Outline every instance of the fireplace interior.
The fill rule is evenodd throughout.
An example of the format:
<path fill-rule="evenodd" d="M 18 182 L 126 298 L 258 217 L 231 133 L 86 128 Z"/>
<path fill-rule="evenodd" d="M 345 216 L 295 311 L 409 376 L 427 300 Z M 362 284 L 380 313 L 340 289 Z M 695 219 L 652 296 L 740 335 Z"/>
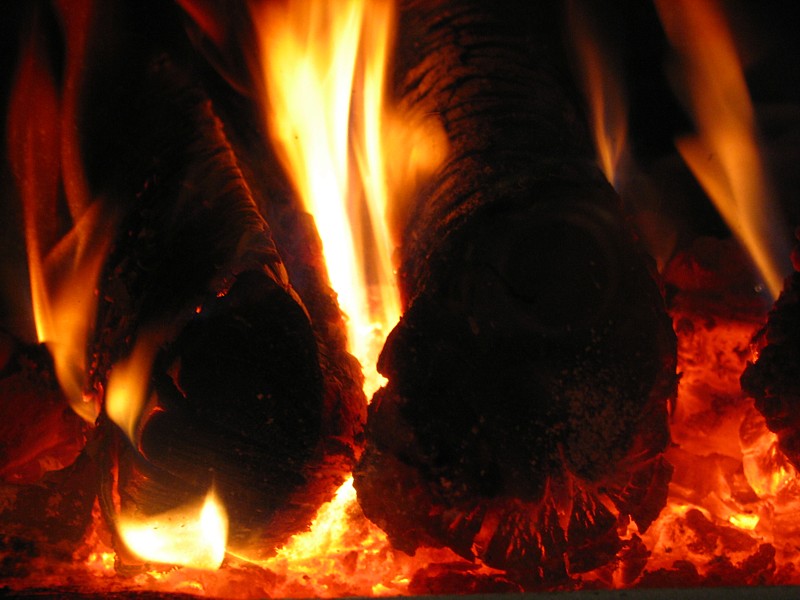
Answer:
<path fill-rule="evenodd" d="M 19 596 L 260 598 L 491 594 L 680 588 L 796 586 L 800 579 L 800 210 L 797 163 L 800 132 L 800 51 L 792 3 L 702 0 L 494 2 L 475 0 L 146 0 L 14 0 L 0 8 L 2 123 L 0 190 L 0 592 Z"/>

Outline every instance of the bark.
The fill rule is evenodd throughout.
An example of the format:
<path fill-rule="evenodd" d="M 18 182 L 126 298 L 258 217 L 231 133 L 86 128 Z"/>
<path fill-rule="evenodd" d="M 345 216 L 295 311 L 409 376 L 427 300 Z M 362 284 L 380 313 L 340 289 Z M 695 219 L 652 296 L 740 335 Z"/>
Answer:
<path fill-rule="evenodd" d="M 592 569 L 611 560 L 623 546 L 616 529 L 630 517 L 644 530 L 664 506 L 671 468 L 661 456 L 668 443 L 667 404 L 675 395 L 675 339 L 650 262 L 626 227 L 617 197 L 595 165 L 582 117 L 565 77 L 560 52 L 558 4 L 408 2 L 403 6 L 399 37 L 403 101 L 416 109 L 439 116 L 450 141 L 450 156 L 426 190 L 416 199 L 401 247 L 400 283 L 407 309 L 388 339 L 378 366 L 389 381 L 369 407 L 366 451 L 355 472 L 355 484 L 364 513 L 386 530 L 395 545 L 409 552 L 421 545 L 445 546 L 513 574 L 516 580 L 532 587 Z"/>

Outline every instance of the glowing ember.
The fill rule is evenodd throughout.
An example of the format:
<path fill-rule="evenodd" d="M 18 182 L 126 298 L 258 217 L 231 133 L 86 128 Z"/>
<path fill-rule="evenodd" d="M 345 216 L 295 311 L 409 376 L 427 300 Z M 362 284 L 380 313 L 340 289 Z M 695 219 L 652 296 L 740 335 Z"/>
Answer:
<path fill-rule="evenodd" d="M 796 495 L 798 491 L 796 480 L 797 472 L 788 459 L 780 450 L 777 435 L 767 429 L 764 417 L 753 409 L 748 414 L 741 426 L 741 440 L 743 455 L 743 471 L 754 491 L 759 497 L 771 501 L 783 499 Z"/>
<path fill-rule="evenodd" d="M 758 524 L 760 519 L 758 515 L 750 514 L 736 514 L 729 517 L 729 522 L 733 525 L 741 529 L 748 530 L 754 530 Z"/>
<path fill-rule="evenodd" d="M 286 560 L 295 564 L 326 553 L 337 544 L 341 544 L 349 529 L 347 522 L 342 517 L 348 507 L 355 504 L 356 496 L 352 476 L 338 490 L 332 501 L 322 506 L 311 526 L 309 532 L 294 536 L 288 544 L 279 550 L 275 560 Z"/>
<path fill-rule="evenodd" d="M 212 570 L 219 568 L 224 559 L 228 528 L 228 520 L 224 509 L 211 489 L 201 505 L 182 507 L 156 516 L 148 517 L 121 515 L 118 521 L 118 529 L 121 537 L 127 548 L 135 555 L 144 561 Z"/>
<path fill-rule="evenodd" d="M 679 139 L 677 145 L 684 159 L 717 207 L 733 232 L 747 249 L 773 297 L 777 297 L 786 274 L 790 272 L 788 239 L 771 197 L 757 142 L 755 120 L 749 94 L 739 60 L 722 12 L 714 0 L 658 0 L 656 4 L 666 31 L 680 57 L 690 102 L 698 130 L 698 137 Z"/>

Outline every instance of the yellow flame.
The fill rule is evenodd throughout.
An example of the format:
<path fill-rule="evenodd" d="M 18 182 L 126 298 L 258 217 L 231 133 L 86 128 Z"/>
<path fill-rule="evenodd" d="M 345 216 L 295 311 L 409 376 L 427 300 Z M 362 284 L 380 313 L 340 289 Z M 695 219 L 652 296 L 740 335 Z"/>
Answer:
<path fill-rule="evenodd" d="M 348 531 L 348 521 L 341 517 L 346 514 L 348 508 L 354 506 L 356 501 L 356 494 L 353 484 L 353 478 L 349 477 L 340 487 L 332 500 L 321 507 L 312 523 L 309 531 L 302 534 L 295 535 L 286 545 L 279 549 L 276 556 L 277 560 L 286 559 L 292 564 L 324 555 L 331 548 L 341 544 Z"/>
<path fill-rule="evenodd" d="M 657 0 L 656 5 L 668 36 L 681 59 L 690 103 L 698 130 L 698 136 L 677 140 L 679 151 L 733 232 L 748 251 L 774 298 L 781 290 L 784 275 L 788 272 L 788 242 L 782 239 L 783 230 L 772 202 L 757 142 L 754 113 L 740 62 L 723 14 L 715 0 Z"/>
<path fill-rule="evenodd" d="M 291 0 L 285 3 L 253 3 L 252 12 L 260 44 L 263 81 L 266 89 L 265 112 L 274 145 L 306 209 L 313 214 L 323 245 L 329 277 L 347 319 L 350 350 L 364 367 L 368 397 L 383 381 L 375 369 L 377 355 L 387 332 L 398 320 L 401 309 L 391 259 L 394 246 L 388 221 L 401 193 L 408 197 L 421 176 L 431 173 L 444 157 L 443 134 L 435 122 L 388 106 L 385 81 L 394 24 L 393 6 L 385 0 L 345 0 L 333 3 L 322 0 Z"/>
<path fill-rule="evenodd" d="M 86 392 L 87 374 L 86 352 L 89 335 L 95 317 L 97 302 L 95 287 L 109 247 L 111 238 L 108 218 L 103 218 L 103 207 L 99 201 L 91 205 L 68 235 L 41 262 L 34 251 L 29 254 L 29 265 L 34 313 L 39 341 L 46 344 L 53 358 L 58 381 L 73 410 L 88 422 L 93 423 L 99 414 L 99 400 Z M 36 243 L 29 241 L 29 249 Z"/>
<path fill-rule="evenodd" d="M 152 365 L 159 345 L 160 337 L 155 334 L 144 334 L 137 341 L 130 356 L 114 365 L 109 376 L 106 397 L 105 410 L 111 420 L 121 428 L 136 447 L 137 443 L 136 430 L 146 403 Z"/>
<path fill-rule="evenodd" d="M 228 532 L 228 518 L 224 508 L 212 489 L 207 495 L 202 504 L 177 508 L 155 516 L 145 517 L 130 515 L 121 515 L 117 522 L 119 534 L 128 550 L 143 561 L 211 570 L 219 569 L 224 559 Z"/>

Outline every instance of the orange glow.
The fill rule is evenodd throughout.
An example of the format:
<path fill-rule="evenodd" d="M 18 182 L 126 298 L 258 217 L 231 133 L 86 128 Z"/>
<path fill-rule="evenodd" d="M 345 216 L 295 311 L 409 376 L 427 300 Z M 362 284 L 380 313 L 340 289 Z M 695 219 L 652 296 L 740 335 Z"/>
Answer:
<path fill-rule="evenodd" d="M 318 512 L 308 532 L 294 536 L 289 543 L 279 550 L 274 560 L 279 561 L 285 560 L 292 564 L 298 564 L 310 558 L 325 554 L 336 544 L 341 544 L 349 529 L 346 520 L 341 518 L 346 512 L 348 507 L 353 505 L 356 500 L 356 494 L 353 484 L 353 480 L 351 476 L 338 490 L 332 501 L 322 506 Z M 385 541 L 385 534 L 380 535 Z"/>
<path fill-rule="evenodd" d="M 316 219 L 325 248 L 329 274 L 348 321 L 350 348 L 364 366 L 368 396 L 381 384 L 374 367 L 384 336 L 401 313 L 391 262 L 396 237 L 415 188 L 441 164 L 448 148 L 438 121 L 393 104 L 385 91 L 394 17 L 391 3 L 381 0 L 253 0 L 252 12 L 260 37 L 267 120 L 277 150 L 297 192 Z M 679 560 L 692 561 L 701 577 L 724 560 L 743 565 L 761 543 L 774 544 L 784 583 L 800 583 L 800 489 L 796 471 L 780 451 L 776 437 L 738 385 L 750 342 L 765 316 L 747 299 L 735 298 L 729 289 L 689 291 L 671 281 L 677 291 L 670 310 L 679 341 L 680 388 L 671 419 L 672 444 L 666 456 L 675 467 L 666 508 L 645 533 L 630 523 L 627 540 L 642 537 L 647 570 L 672 569 Z M 226 552 L 227 516 L 213 489 L 204 500 L 157 515 L 122 512 L 114 525 L 129 552 L 148 564 L 136 575 L 115 571 L 116 556 L 97 501 L 94 526 L 70 563 L 55 566 L 48 555 L 40 559 L 20 586 L 87 589 L 93 594 L 116 593 L 123 589 L 234 598 L 355 597 L 442 593 L 424 587 L 426 573 L 441 571 L 443 585 L 493 571 L 446 550 L 422 547 L 411 557 L 393 548 L 386 534 L 363 516 L 350 478 L 318 512 L 308 531 L 294 536 L 271 559 L 257 562 Z M 96 285 L 114 226 L 101 200 L 89 198 L 79 164 L 77 129 L 64 133 L 65 124 L 74 128 L 77 96 L 61 96 L 35 42 L 25 49 L 10 104 L 9 155 L 21 187 L 37 334 L 54 355 L 59 379 L 75 410 L 88 422 L 97 419 L 99 398 L 86 394 L 86 347 L 96 308 Z M 674 40 L 679 28 L 689 35 L 678 45 L 688 51 L 699 138 L 678 142 L 682 153 L 745 244 L 767 247 L 739 225 L 747 221 L 773 239 L 778 228 L 760 219 L 759 210 L 770 211 L 755 141 L 752 110 L 727 32 L 708 2 L 661 0 L 658 6 Z M 619 86 L 582 21 L 575 23 L 592 109 L 598 154 L 607 178 L 617 186 L 625 159 L 625 107 Z M 163 337 L 144 331 L 134 342 L 129 355 L 112 367 L 105 392 L 105 411 L 136 448 L 143 417 L 151 410 L 150 371 Z M 621 556 L 568 587 L 626 587 L 641 581 L 622 577 L 626 558 Z M 68 25 L 67 78 L 78 78 L 82 36 Z M 64 237 L 53 221 L 63 183 L 68 219 Z M 205 1 L 179 0 L 181 7 L 200 18 Z M 221 26 L 206 20 L 203 28 L 214 40 L 222 39 Z M 773 292 L 781 269 L 763 274 Z M 704 80 L 713 72 L 728 82 L 723 86 Z M 699 48 L 691 36 L 701 30 Z M 770 263 L 756 251 L 754 261 Z"/>
<path fill-rule="evenodd" d="M 347 319 L 350 350 L 361 362 L 366 377 L 365 390 L 369 398 L 383 381 L 373 366 L 387 333 L 399 318 L 401 308 L 391 260 L 394 244 L 387 219 L 389 208 L 401 195 L 410 196 L 410 188 L 421 173 L 431 173 L 443 158 L 442 143 L 432 144 L 425 139 L 437 130 L 428 120 L 403 117 L 398 109 L 387 107 L 385 78 L 394 23 L 393 6 L 384 0 L 350 0 L 333 4 L 324 0 L 292 1 L 281 3 L 253 3 L 252 10 L 261 48 L 263 79 L 266 88 L 265 111 L 273 142 L 285 168 L 307 210 L 313 214 L 323 244 L 329 277 Z"/>
<path fill-rule="evenodd" d="M 82 188 L 78 184 L 65 187 L 69 207 L 73 209 L 71 226 L 65 235 L 58 237 L 57 204 L 59 200 L 59 175 L 67 182 L 83 182 L 83 175 L 73 158 L 73 144 L 59 141 L 63 122 L 69 120 L 62 113 L 61 101 L 52 75 L 47 68 L 43 50 L 34 35 L 23 52 L 10 103 L 9 149 L 22 201 L 33 311 L 38 340 L 47 345 L 53 357 L 59 384 L 75 412 L 92 424 L 99 414 L 99 399 L 86 392 L 86 351 L 89 332 L 95 317 L 96 303 L 95 288 L 111 239 L 114 221 L 101 201 L 77 196 Z"/>
<path fill-rule="evenodd" d="M 224 560 L 228 529 L 228 519 L 223 507 L 211 489 L 202 504 L 182 507 L 154 516 L 146 517 L 122 514 L 118 520 L 118 530 L 125 545 L 133 554 L 144 561 L 212 570 L 218 569 Z"/>
<path fill-rule="evenodd" d="M 689 104 L 697 127 L 697 136 L 677 140 L 678 150 L 733 232 L 748 251 L 773 297 L 777 297 L 782 287 L 784 276 L 790 272 L 788 242 L 784 237 L 785 230 L 777 216 L 778 212 L 772 201 L 757 141 L 754 112 L 740 62 L 723 14 L 715 0 L 657 0 L 656 4 L 666 32 L 679 56 Z"/>
<path fill-rule="evenodd" d="M 750 514 L 736 514 L 729 517 L 729 522 L 733 525 L 741 529 L 748 530 L 754 530 L 758 524 L 760 519 L 759 519 L 758 515 Z"/>
<path fill-rule="evenodd" d="M 714 577 L 722 556 L 732 568 L 748 573 L 747 563 L 766 543 L 778 551 L 778 560 L 792 563 L 798 559 L 794 549 L 799 531 L 796 520 L 800 490 L 797 486 L 795 471 L 778 447 L 776 435 L 767 429 L 765 420 L 741 390 L 739 379 L 750 357 L 750 341 L 762 325 L 769 303 L 754 291 L 754 276 L 736 267 L 747 259 L 731 241 L 705 241 L 673 261 L 666 275 L 669 283 L 684 285 L 673 299 L 670 310 L 678 340 L 678 369 L 681 374 L 676 407 L 672 414 L 671 433 L 674 444 L 665 455 L 674 468 L 667 505 L 653 525 L 641 537 L 652 554 L 646 569 L 674 571 L 680 560 L 690 562 L 697 577 Z M 732 264 L 715 262 L 716 256 L 725 256 Z"/>
<path fill-rule="evenodd" d="M 743 423 L 741 430 L 741 441 L 743 453 L 743 469 L 748 481 L 759 498 L 772 501 L 780 498 L 785 495 L 797 495 L 799 491 L 796 481 L 797 472 L 779 448 L 777 435 L 768 430 L 763 416 L 752 409 Z"/>
<path fill-rule="evenodd" d="M 106 412 L 111 420 L 120 427 L 134 445 L 138 445 L 136 432 L 147 398 L 152 364 L 158 349 L 159 335 L 143 335 L 137 342 L 130 356 L 114 365 L 108 379 L 105 408 Z"/>

